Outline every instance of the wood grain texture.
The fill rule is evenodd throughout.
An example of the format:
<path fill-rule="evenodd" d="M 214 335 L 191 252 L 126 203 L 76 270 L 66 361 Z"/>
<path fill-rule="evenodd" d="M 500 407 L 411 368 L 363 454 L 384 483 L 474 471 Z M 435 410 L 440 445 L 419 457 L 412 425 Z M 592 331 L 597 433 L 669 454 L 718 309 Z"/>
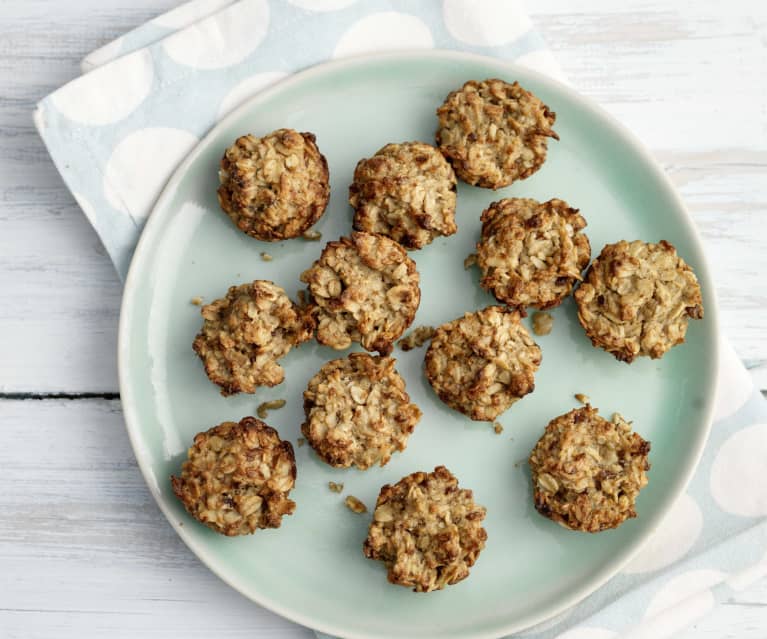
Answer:
<path fill-rule="evenodd" d="M 125 434 L 118 400 L 90 399 L 0 400 L 0 463 L 8 489 L 0 495 L 0 637 L 77 637 L 99 635 L 122 637 L 312 637 L 311 633 L 255 606 L 223 584 L 196 560 L 165 521 L 145 487 Z M 754 0 L 687 2 L 680 0 L 545 0 L 530 6 L 534 19 L 575 87 L 601 104 L 642 138 L 677 184 L 701 231 L 714 272 L 725 331 L 763 389 L 767 389 L 767 288 L 763 274 L 767 241 L 767 4 Z M 115 350 L 121 286 L 97 238 L 62 183 L 32 125 L 31 114 L 36 101 L 77 75 L 83 55 L 175 5 L 177 0 L 3 0 L 0 9 L 0 295 L 0 392 L 114 393 L 117 389 Z M 767 581 L 763 580 L 718 609 L 681 636 L 710 639 L 764 639 L 767 622 Z"/>

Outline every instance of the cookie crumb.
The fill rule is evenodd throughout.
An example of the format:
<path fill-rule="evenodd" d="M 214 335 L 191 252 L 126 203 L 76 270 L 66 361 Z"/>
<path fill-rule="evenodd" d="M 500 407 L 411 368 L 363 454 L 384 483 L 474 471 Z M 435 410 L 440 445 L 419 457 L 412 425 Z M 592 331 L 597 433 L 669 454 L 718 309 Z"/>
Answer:
<path fill-rule="evenodd" d="M 425 342 L 429 340 L 434 336 L 435 330 L 432 326 L 422 326 L 416 328 L 407 335 L 398 341 L 398 346 L 404 351 L 408 351 L 423 346 Z"/>
<path fill-rule="evenodd" d="M 533 313 L 532 320 L 533 331 L 537 336 L 542 336 L 550 334 L 553 327 L 553 318 L 551 314 L 547 312 L 539 312 L 541 311 Z"/>
<path fill-rule="evenodd" d="M 358 514 L 363 514 L 367 512 L 367 508 L 363 502 L 357 498 L 349 494 L 344 501 L 345 505 L 352 511 Z"/>
<path fill-rule="evenodd" d="M 203 303 L 203 298 L 199 296 L 196 296 L 191 298 L 191 304 L 195 305 L 196 306 L 201 306 Z"/>
<path fill-rule="evenodd" d="M 287 400 L 283 399 L 273 400 L 264 402 L 259 405 L 257 409 L 257 414 L 260 419 L 266 419 L 268 411 L 280 409 L 285 406 Z"/>
<path fill-rule="evenodd" d="M 463 260 L 464 269 L 467 270 L 473 266 L 477 263 L 477 253 L 471 253 Z"/>
<path fill-rule="evenodd" d="M 331 481 L 328 482 L 328 487 L 332 492 L 336 493 L 340 493 L 343 491 L 344 485 L 343 483 L 338 483 Z"/>
<path fill-rule="evenodd" d="M 321 232 L 314 230 L 308 230 L 301 235 L 302 239 L 309 241 L 319 241 L 322 236 Z"/>
<path fill-rule="evenodd" d="M 262 260 L 266 262 L 269 262 L 273 260 L 273 256 L 268 253 L 264 252 L 261 252 L 260 255 Z"/>
<path fill-rule="evenodd" d="M 504 429 L 502 425 L 498 422 L 494 422 L 493 427 L 494 428 L 494 432 L 498 435 L 502 434 Z"/>
<path fill-rule="evenodd" d="M 590 403 L 590 399 L 587 395 L 580 393 L 576 393 L 574 396 L 576 400 L 580 402 L 582 404 L 586 405 Z"/>
<path fill-rule="evenodd" d="M 306 439 L 303 437 L 299 437 L 297 440 L 297 446 L 300 447 L 304 446 L 306 442 Z"/>

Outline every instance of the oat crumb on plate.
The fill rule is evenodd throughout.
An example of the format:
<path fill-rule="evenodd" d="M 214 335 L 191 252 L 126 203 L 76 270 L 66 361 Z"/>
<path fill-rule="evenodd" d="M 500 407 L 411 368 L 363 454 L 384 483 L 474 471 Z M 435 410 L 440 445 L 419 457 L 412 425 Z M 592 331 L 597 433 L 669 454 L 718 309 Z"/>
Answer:
<path fill-rule="evenodd" d="M 363 502 L 356 497 L 348 494 L 344 501 L 345 505 L 353 512 L 359 514 L 363 514 L 367 512 L 367 508 Z"/>
<path fill-rule="evenodd" d="M 343 483 L 337 483 L 329 480 L 328 485 L 329 490 L 335 493 L 340 493 L 343 491 L 344 485 Z"/>
<path fill-rule="evenodd" d="M 494 432 L 498 435 L 502 434 L 504 429 L 502 425 L 498 422 L 494 422 L 493 426 Z"/>
<path fill-rule="evenodd" d="M 257 414 L 259 418 L 264 419 L 267 417 L 268 411 L 272 410 L 276 410 L 280 409 L 284 407 L 286 403 L 286 399 L 279 399 L 263 402 L 258 406 L 257 410 Z"/>
<path fill-rule="evenodd" d="M 260 255 L 262 260 L 266 262 L 272 261 L 273 260 L 273 256 L 268 253 L 264 252 L 261 252 Z"/>
<path fill-rule="evenodd" d="M 463 260 L 464 269 L 467 270 L 473 266 L 477 264 L 477 253 L 471 253 Z"/>
<path fill-rule="evenodd" d="M 406 352 L 422 346 L 434 336 L 435 330 L 432 326 L 422 326 L 416 328 L 401 339 L 397 343 L 401 350 L 406 351 Z"/>
<path fill-rule="evenodd" d="M 586 395 L 581 393 L 576 393 L 574 396 L 576 400 L 585 405 L 589 404 L 590 400 L 589 396 Z"/>
<path fill-rule="evenodd" d="M 540 311 L 533 313 L 532 318 L 533 333 L 539 336 L 544 336 L 550 334 L 553 327 L 553 317 L 550 313 Z"/>
<path fill-rule="evenodd" d="M 195 305 L 196 306 L 201 306 L 203 303 L 203 298 L 199 296 L 196 296 L 191 298 L 191 304 Z"/>
<path fill-rule="evenodd" d="M 300 447 L 304 446 L 306 442 L 306 439 L 303 437 L 299 437 L 297 440 L 297 446 Z"/>
<path fill-rule="evenodd" d="M 322 238 L 322 233 L 316 230 L 308 230 L 302 234 L 302 239 L 309 241 L 318 241 Z"/>

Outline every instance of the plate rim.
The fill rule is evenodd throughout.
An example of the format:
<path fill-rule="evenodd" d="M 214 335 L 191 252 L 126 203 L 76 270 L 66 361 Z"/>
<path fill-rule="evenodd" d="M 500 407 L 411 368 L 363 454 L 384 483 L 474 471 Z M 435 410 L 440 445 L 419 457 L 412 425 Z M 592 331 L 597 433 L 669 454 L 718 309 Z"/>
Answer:
<path fill-rule="evenodd" d="M 702 413 L 703 428 L 699 430 L 683 473 L 678 478 L 661 507 L 652 518 L 654 522 L 625 555 L 608 561 L 587 584 L 567 596 L 526 616 L 521 623 L 514 619 L 503 621 L 492 630 L 471 634 L 476 639 L 491 639 L 527 629 L 563 613 L 596 591 L 617 574 L 640 552 L 681 494 L 685 491 L 700 461 L 712 427 L 719 363 L 719 324 L 718 303 L 708 259 L 698 230 L 691 215 L 669 177 L 638 136 L 590 98 L 578 93 L 574 88 L 535 69 L 488 55 L 436 48 L 432 49 L 411 49 L 363 54 L 323 62 L 298 71 L 255 94 L 216 123 L 199 141 L 174 171 L 153 205 L 133 254 L 123 290 L 119 317 L 117 351 L 118 378 L 122 409 L 129 440 L 145 483 L 162 513 L 183 542 L 209 570 L 225 583 L 251 601 L 284 618 L 316 631 L 348 639 L 384 639 L 387 635 L 356 631 L 317 622 L 295 609 L 271 600 L 267 595 L 252 592 L 235 576 L 226 574 L 209 555 L 205 545 L 194 541 L 171 513 L 154 482 L 148 453 L 144 452 L 138 424 L 140 420 L 127 370 L 131 311 L 138 287 L 140 266 L 147 258 L 154 227 L 161 223 L 154 212 L 166 206 L 192 163 L 229 123 L 260 102 L 269 100 L 271 96 L 305 80 L 344 69 L 383 61 L 400 62 L 420 58 L 448 61 L 459 59 L 503 67 L 511 74 L 534 77 L 535 81 L 565 95 L 596 116 L 617 134 L 640 158 L 664 192 L 676 205 L 694 247 L 702 259 L 696 274 L 707 294 L 706 318 L 711 327 L 710 359 L 711 387 L 704 390 L 707 403 Z"/>

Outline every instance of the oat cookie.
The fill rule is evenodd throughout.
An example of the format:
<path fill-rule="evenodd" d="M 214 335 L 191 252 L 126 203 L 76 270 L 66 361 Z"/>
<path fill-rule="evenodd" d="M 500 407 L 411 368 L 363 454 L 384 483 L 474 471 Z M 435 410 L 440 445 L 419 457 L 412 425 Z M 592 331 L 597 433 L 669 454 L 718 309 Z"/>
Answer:
<path fill-rule="evenodd" d="M 578 306 L 578 318 L 593 344 L 611 353 L 619 360 L 630 363 L 638 356 L 648 356 L 654 359 L 662 357 L 670 348 L 684 341 L 689 319 L 703 319 L 703 310 L 701 292 L 696 276 L 670 243 L 662 240 L 656 245 L 637 240 L 632 242 L 622 241 L 605 246 L 599 256 L 591 265 L 584 281 L 576 291 L 574 296 Z"/>
<path fill-rule="evenodd" d="M 254 417 L 245 417 L 239 422 L 225 422 L 195 436 L 193 444 L 188 451 L 188 459 L 183 463 L 180 477 L 171 476 L 172 489 L 191 516 L 215 531 L 228 536 L 249 534 L 259 529 L 280 527 L 282 517 L 293 513 L 296 504 L 287 497 L 296 480 L 296 467 L 293 449 L 289 442 L 281 440 L 276 430 Z"/>
<path fill-rule="evenodd" d="M 534 374 L 541 362 L 541 351 L 521 322 L 520 311 L 498 306 L 490 306 L 442 325 L 437 330 L 425 357 L 426 376 L 440 399 L 452 408 L 478 421 L 493 421 L 513 403 L 534 390 Z"/>
<path fill-rule="evenodd" d="M 393 342 L 398 339 L 412 322 L 420 302 L 419 276 L 415 264 L 401 245 L 382 235 L 355 231 L 349 236 L 327 244 L 318 260 L 301 275 L 301 280 L 308 284 L 311 300 L 310 305 L 318 322 L 317 341 L 337 349 L 346 349 L 354 341 L 358 342 L 367 350 L 386 355 L 391 352 Z"/>
<path fill-rule="evenodd" d="M 587 267 L 590 257 L 590 246 L 588 238 L 582 231 L 586 225 L 585 219 L 564 201 L 555 199 L 542 203 L 532 199 L 510 198 L 492 203 L 482 214 L 481 240 L 477 245 L 477 262 L 483 274 L 480 284 L 501 302 L 514 306 L 530 306 L 543 310 L 557 306 L 570 294 L 576 281 L 581 280 L 581 272 Z"/>
<path fill-rule="evenodd" d="M 548 138 L 560 139 L 552 129 L 556 115 L 538 98 L 515 82 L 511 84 L 498 79 L 489 79 L 484 81 L 468 81 L 461 89 L 451 92 L 437 111 L 439 125 L 436 135 L 437 146 L 452 164 L 458 176 L 468 184 L 495 189 L 509 185 L 516 180 L 526 178 L 538 170 L 546 158 Z"/>
<path fill-rule="evenodd" d="M 487 534 L 481 523 L 486 513 L 485 508 L 474 503 L 472 491 L 459 488 L 457 479 L 443 466 L 439 466 L 431 473 L 417 472 L 407 476 L 394 485 L 384 485 L 380 492 L 363 550 L 366 557 L 384 562 L 388 570 L 388 579 L 391 583 L 413 588 L 414 592 L 428 592 L 441 589 L 465 579 L 485 545 Z"/>
<path fill-rule="evenodd" d="M 589 532 L 597 532 L 619 526 L 625 520 L 636 516 L 635 501 L 641 489 L 647 484 L 648 458 L 650 443 L 631 430 L 630 424 L 616 415 L 612 423 L 599 416 L 596 409 L 586 405 L 553 419 L 548 425 L 529 457 L 534 493 L 535 507 L 540 513 L 567 528 Z"/>
<path fill-rule="evenodd" d="M 419 142 L 406 142 L 399 144 L 388 144 L 382 148 L 371 158 L 360 160 L 355 169 L 354 180 L 349 190 L 349 202 L 355 210 L 354 225 L 355 230 L 379 233 L 388 236 L 409 249 L 419 249 L 432 242 L 435 237 L 452 235 L 458 230 L 455 221 L 456 195 L 456 178 L 453 169 L 440 152 L 432 146 Z"/>
<path fill-rule="evenodd" d="M 327 362 L 310 381 L 304 395 L 304 409 L 306 418 L 300 430 L 322 460 L 334 467 L 349 467 L 353 465 L 363 470 L 377 463 L 382 467 L 386 464 L 394 451 L 404 451 L 408 438 L 421 416 L 419 408 L 411 402 L 403 379 L 395 369 L 395 358 L 372 356 L 366 353 L 352 353 L 347 357 Z"/>
<path fill-rule="evenodd" d="M 225 297 L 202 307 L 203 326 L 194 341 L 193 348 L 202 360 L 209 379 L 221 387 L 221 394 L 225 396 L 240 392 L 254 393 L 258 386 L 273 386 L 284 381 L 284 371 L 277 361 L 289 352 L 291 348 L 311 338 L 314 326 L 309 310 L 297 306 L 288 298 L 284 290 L 270 281 L 257 280 L 251 283 L 230 287 Z"/>
<path fill-rule="evenodd" d="M 250 135 L 241 136 L 226 151 L 222 159 L 219 173 L 220 183 L 218 198 L 221 207 L 240 230 L 255 238 L 266 241 L 277 241 L 300 236 L 321 217 L 328 203 L 330 192 L 328 167 L 325 157 L 320 153 L 312 133 L 300 133 L 291 129 L 279 129 L 261 138 Z"/>

